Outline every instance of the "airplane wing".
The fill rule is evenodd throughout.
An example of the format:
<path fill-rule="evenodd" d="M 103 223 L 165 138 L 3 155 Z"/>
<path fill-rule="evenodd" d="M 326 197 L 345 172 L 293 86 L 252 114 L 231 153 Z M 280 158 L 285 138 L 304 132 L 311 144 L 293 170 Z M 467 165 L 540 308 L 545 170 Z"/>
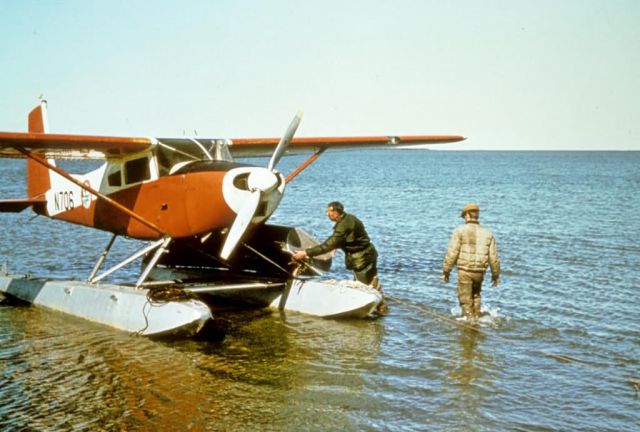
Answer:
<path fill-rule="evenodd" d="M 287 154 L 330 149 L 351 149 L 377 147 L 393 147 L 448 143 L 462 141 L 465 137 L 454 135 L 413 135 L 411 136 L 364 136 L 342 137 L 303 137 L 293 138 L 287 150 Z M 270 156 L 281 138 L 241 138 L 230 140 L 229 150 L 234 157 L 263 156 Z"/>
<path fill-rule="evenodd" d="M 26 157 L 23 153 L 17 150 L 16 147 L 38 154 L 46 158 L 61 159 L 103 159 L 109 157 L 117 157 L 122 155 L 140 152 L 154 145 L 155 141 L 150 138 L 76 135 L 41 133 L 26 133 L 0 132 L 0 157 Z"/>
<path fill-rule="evenodd" d="M 183 138 L 150 138 L 37 133 L 0 132 L 0 157 L 26 157 L 16 147 L 38 154 L 46 158 L 61 159 L 95 159 L 116 158 L 123 155 L 136 153 L 145 150 L 159 142 L 165 142 L 182 147 L 193 147 L 196 151 L 198 146 L 195 139 Z M 456 135 L 419 135 L 417 136 L 365 136 L 343 137 L 307 137 L 293 138 L 287 150 L 288 154 L 331 149 L 351 149 L 375 147 L 393 147 L 448 143 L 464 140 L 464 137 Z M 197 138 L 197 142 L 209 148 L 212 143 L 223 141 L 229 145 L 229 151 L 235 157 L 270 156 L 279 142 L 281 138 L 250 138 L 222 139 Z"/>

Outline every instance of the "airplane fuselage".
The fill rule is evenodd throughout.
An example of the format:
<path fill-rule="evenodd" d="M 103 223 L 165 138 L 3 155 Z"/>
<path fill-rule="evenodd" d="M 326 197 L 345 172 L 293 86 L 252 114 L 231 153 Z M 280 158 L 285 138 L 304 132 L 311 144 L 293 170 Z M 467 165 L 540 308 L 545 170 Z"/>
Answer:
<path fill-rule="evenodd" d="M 244 164 L 222 161 L 194 161 L 173 173 L 122 187 L 109 188 L 109 174 L 114 168 L 108 163 L 85 175 L 72 175 L 75 179 L 84 185 L 99 191 L 109 198 L 150 223 L 145 224 L 73 182 L 55 173 L 51 173 L 51 188 L 44 193 L 47 199 L 46 205 L 33 207 L 36 212 L 49 217 L 99 229 L 136 239 L 149 240 L 165 237 L 182 238 L 197 236 L 219 231 L 231 225 L 236 215 L 229 202 L 242 199 L 242 194 L 248 191 L 242 180 L 242 173 L 257 168 Z M 265 220 L 278 205 L 275 201 L 272 206 L 265 203 L 254 218 Z"/>

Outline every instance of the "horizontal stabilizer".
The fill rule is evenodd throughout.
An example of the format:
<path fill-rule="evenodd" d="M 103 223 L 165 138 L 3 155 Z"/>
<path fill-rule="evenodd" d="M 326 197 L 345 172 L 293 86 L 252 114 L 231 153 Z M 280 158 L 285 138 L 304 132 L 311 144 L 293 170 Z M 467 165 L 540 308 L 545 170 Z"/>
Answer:
<path fill-rule="evenodd" d="M 20 212 L 29 207 L 35 204 L 46 203 L 46 200 L 43 198 L 27 198 L 24 199 L 0 200 L 0 212 L 11 212 L 15 213 Z"/>

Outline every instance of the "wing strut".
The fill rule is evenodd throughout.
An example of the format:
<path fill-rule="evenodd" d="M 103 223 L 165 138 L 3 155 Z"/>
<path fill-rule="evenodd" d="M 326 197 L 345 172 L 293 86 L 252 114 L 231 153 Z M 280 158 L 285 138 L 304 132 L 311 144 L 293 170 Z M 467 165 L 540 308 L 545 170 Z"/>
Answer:
<path fill-rule="evenodd" d="M 288 183 L 312 163 L 319 158 L 319 156 L 326 150 L 326 146 L 319 149 L 296 169 L 285 178 L 285 183 Z"/>
<path fill-rule="evenodd" d="M 154 224 L 148 221 L 116 201 L 112 199 L 74 178 L 66 172 L 55 166 L 49 163 L 45 160 L 35 156 L 30 152 L 22 148 L 23 147 L 14 146 L 15 149 L 22 153 L 27 157 L 55 172 L 71 182 L 92 194 L 98 198 L 103 200 L 117 209 L 125 213 L 149 228 L 164 236 L 167 234 Z"/>

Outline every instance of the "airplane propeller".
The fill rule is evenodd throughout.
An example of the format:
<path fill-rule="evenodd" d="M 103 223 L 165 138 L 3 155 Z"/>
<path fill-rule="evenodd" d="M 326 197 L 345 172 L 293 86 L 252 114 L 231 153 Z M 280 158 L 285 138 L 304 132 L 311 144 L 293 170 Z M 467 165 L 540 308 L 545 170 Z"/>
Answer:
<path fill-rule="evenodd" d="M 270 160 L 267 168 L 269 171 L 273 171 L 275 167 L 285 152 L 291 141 L 298 127 L 302 117 L 302 112 L 298 112 L 290 124 L 285 133 L 279 142 Z"/>
<path fill-rule="evenodd" d="M 302 113 L 298 112 L 292 121 L 276 147 L 269 161 L 267 168 L 257 167 L 252 168 L 247 178 L 247 186 L 250 193 L 245 198 L 228 233 L 220 255 L 222 259 L 227 260 L 240 242 L 249 227 L 252 220 L 255 216 L 263 197 L 276 189 L 280 183 L 279 175 L 275 169 L 277 164 L 287 149 L 298 127 L 302 117 Z"/>
<path fill-rule="evenodd" d="M 257 189 L 251 192 L 245 203 L 238 213 L 228 234 L 220 255 L 225 260 L 227 260 L 239 242 L 246 231 L 259 205 L 261 198 L 261 191 Z"/>

